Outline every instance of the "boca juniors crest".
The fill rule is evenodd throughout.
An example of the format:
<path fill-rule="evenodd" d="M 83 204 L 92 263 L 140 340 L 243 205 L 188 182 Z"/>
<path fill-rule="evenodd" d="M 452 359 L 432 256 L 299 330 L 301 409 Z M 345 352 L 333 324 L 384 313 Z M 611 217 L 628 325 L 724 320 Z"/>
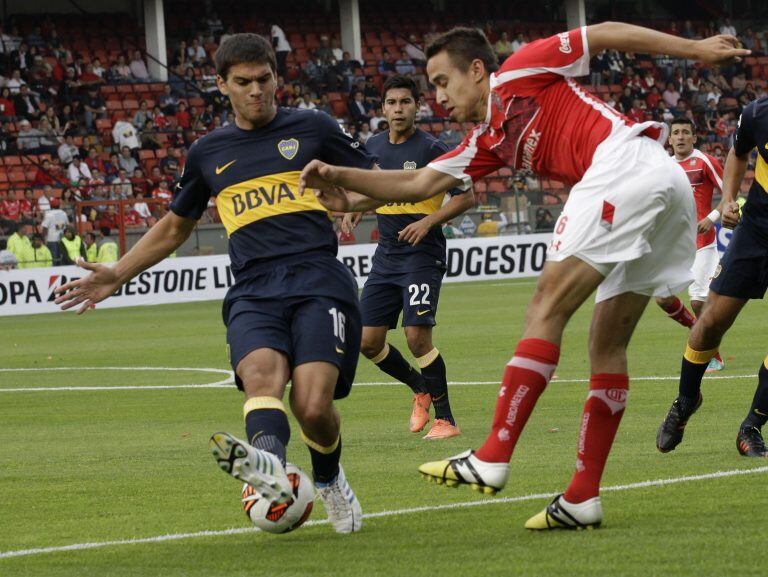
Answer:
<path fill-rule="evenodd" d="M 406 170 L 416 170 L 417 168 L 417 163 L 414 161 L 405 161 L 403 165 L 403 169 Z"/>
<path fill-rule="evenodd" d="M 279 141 L 277 145 L 278 150 L 282 156 L 288 160 L 292 160 L 297 154 L 299 149 L 299 141 L 294 138 L 283 140 Z"/>

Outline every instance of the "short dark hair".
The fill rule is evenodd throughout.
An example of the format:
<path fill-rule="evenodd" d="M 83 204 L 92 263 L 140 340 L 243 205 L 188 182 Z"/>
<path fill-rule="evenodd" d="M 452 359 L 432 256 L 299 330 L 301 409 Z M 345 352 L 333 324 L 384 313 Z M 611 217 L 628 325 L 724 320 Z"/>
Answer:
<path fill-rule="evenodd" d="M 267 63 L 275 75 L 277 69 L 276 58 L 272 47 L 264 37 L 251 33 L 238 33 L 229 37 L 218 47 L 215 57 L 216 73 L 226 80 L 230 68 L 234 65 L 242 63 Z"/>
<path fill-rule="evenodd" d="M 110 236 L 111 232 L 111 231 L 110 227 L 106 226 L 102 226 L 101 228 L 100 226 L 100 232 L 103 236 L 107 237 Z"/>
<path fill-rule="evenodd" d="M 427 60 L 444 51 L 448 53 L 452 60 L 460 69 L 467 70 L 473 60 L 478 59 L 482 61 L 489 74 L 498 70 L 499 66 L 497 57 L 490 43 L 484 33 L 478 29 L 466 27 L 456 27 L 438 36 L 426 47 Z"/>
<path fill-rule="evenodd" d="M 692 132 L 695 133 L 695 126 L 694 122 L 690 119 L 683 116 L 679 116 L 672 119 L 670 123 L 670 128 L 677 124 L 684 124 L 690 126 Z"/>
<path fill-rule="evenodd" d="M 389 77 L 384 83 L 382 91 L 382 100 L 386 99 L 387 92 L 392 89 L 406 89 L 410 91 L 415 102 L 419 102 L 419 92 L 415 82 L 412 78 L 401 75 L 395 75 Z"/>

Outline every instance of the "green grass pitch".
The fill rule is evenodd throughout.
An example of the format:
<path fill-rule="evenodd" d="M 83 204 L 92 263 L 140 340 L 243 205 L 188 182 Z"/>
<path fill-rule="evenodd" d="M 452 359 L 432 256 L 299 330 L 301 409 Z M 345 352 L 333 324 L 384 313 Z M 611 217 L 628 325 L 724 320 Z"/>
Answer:
<path fill-rule="evenodd" d="M 449 389 L 462 437 L 442 442 L 427 442 L 407 430 L 411 399 L 405 386 L 356 386 L 349 398 L 341 402 L 345 470 L 368 515 L 361 533 L 346 536 L 333 533 L 319 501 L 308 525 L 289 535 L 275 536 L 251 531 L 239 502 L 239 484 L 219 471 L 206 447 L 210 434 L 220 429 L 242 434 L 241 397 L 234 387 L 32 391 L 40 387 L 142 387 L 213 383 L 227 376 L 194 368 L 228 369 L 218 302 L 92 311 L 82 317 L 65 314 L 0 319 L 0 368 L 43 369 L 0 373 L 0 576 L 331 576 L 638 575 L 754 575 L 759 573 L 768 462 L 740 457 L 735 448 L 736 430 L 752 399 L 757 369 L 768 349 L 766 306 L 759 302 L 749 304 L 722 346 L 728 364 L 721 378 L 705 380 L 703 407 L 691 422 L 684 445 L 665 456 L 655 450 L 655 432 L 676 391 L 676 379 L 686 334 L 654 305 L 649 305 L 630 349 L 630 376 L 660 378 L 633 380 L 627 409 L 604 479 L 603 506 L 607 517 L 598 531 L 532 534 L 522 524 L 549 501 L 544 495 L 564 490 L 574 467 L 578 427 L 589 375 L 586 341 L 592 305 L 585 306 L 568 326 L 557 380 L 542 397 L 515 453 L 509 486 L 493 500 L 463 488 L 450 489 L 421 481 L 416 466 L 479 445 L 487 433 L 497 392 L 497 384 L 455 384 Z M 525 305 L 534 287 L 529 281 L 446 285 L 442 293 L 435 342 L 445 357 L 451 381 L 497 382 L 521 332 Z M 294 423 L 288 458 L 308 470 L 309 459 Z M 362 358 L 356 380 L 361 384 L 391 380 Z M 178 367 L 184 371 L 48 370 L 62 367 Z M 71 545 L 73 549 L 8 556 L 8 552 Z M 718 471 L 748 471 L 719 477 L 705 476 Z M 634 485 L 663 479 L 678 481 L 671 484 Z M 406 350 L 399 330 L 391 339 Z M 86 544 L 124 542 L 88 549 Z M 172 540 L 145 541 L 170 534 Z"/>

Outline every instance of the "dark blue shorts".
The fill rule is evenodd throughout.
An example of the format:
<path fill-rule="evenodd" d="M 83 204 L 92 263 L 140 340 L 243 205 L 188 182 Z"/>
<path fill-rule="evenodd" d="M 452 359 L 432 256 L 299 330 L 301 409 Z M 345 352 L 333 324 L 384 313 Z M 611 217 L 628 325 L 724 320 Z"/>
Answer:
<path fill-rule="evenodd" d="M 762 299 L 768 287 L 768 245 L 747 226 L 740 224 L 734 231 L 726 251 L 716 269 L 709 289 L 719 295 L 743 299 Z"/>
<path fill-rule="evenodd" d="M 362 292 L 361 303 L 363 325 L 371 327 L 387 326 L 391 329 L 395 328 L 401 311 L 403 312 L 402 326 L 435 326 L 440 290 L 445 269 L 434 267 L 396 275 L 382 275 L 374 270 L 368 278 Z"/>
<path fill-rule="evenodd" d="M 345 266 L 334 258 L 320 262 L 305 262 L 276 267 L 250 280 L 228 295 L 223 308 L 224 321 L 227 327 L 227 343 L 233 371 L 246 355 L 259 348 L 269 348 L 285 353 L 291 368 L 310 362 L 323 361 L 338 366 L 339 372 L 334 398 L 339 399 L 348 396 L 354 379 L 360 348 L 362 326 L 357 299 L 357 288 L 351 275 Z M 236 376 L 236 384 L 242 391 L 242 382 Z"/>

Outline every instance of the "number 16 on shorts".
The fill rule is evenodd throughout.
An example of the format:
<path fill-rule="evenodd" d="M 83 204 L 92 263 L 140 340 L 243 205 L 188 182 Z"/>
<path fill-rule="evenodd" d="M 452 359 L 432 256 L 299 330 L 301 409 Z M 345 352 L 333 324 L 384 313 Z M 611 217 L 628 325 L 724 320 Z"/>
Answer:
<path fill-rule="evenodd" d="M 333 307 L 327 310 L 332 319 L 334 337 L 335 337 L 337 341 L 336 352 L 342 355 L 344 351 L 343 347 L 345 343 L 346 331 L 346 315 L 335 307 Z"/>

